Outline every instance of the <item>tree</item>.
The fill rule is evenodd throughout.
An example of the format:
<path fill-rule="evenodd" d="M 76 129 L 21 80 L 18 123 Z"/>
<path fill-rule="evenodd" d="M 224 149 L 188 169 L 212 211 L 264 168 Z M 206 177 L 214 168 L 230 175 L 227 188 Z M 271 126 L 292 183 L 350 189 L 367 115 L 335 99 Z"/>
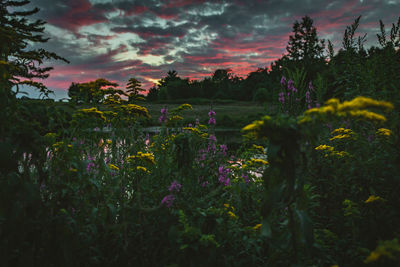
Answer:
<path fill-rule="evenodd" d="M 129 80 L 126 87 L 128 94 L 130 103 L 131 102 L 135 100 L 140 96 L 140 93 L 145 91 L 145 89 L 141 88 L 141 82 L 137 80 L 138 79 L 132 77 Z"/>
<path fill-rule="evenodd" d="M 316 29 L 313 25 L 313 21 L 309 16 L 303 17 L 301 22 L 296 21 L 293 26 L 293 31 L 294 35 L 289 36 L 289 42 L 286 48 L 288 55 L 287 55 L 289 59 L 296 61 L 302 60 L 307 62 L 311 60 L 324 59 L 324 40 L 319 40 Z"/>
<path fill-rule="evenodd" d="M 46 98 L 52 91 L 50 90 L 40 82 L 35 81 L 32 79 L 44 79 L 49 76 L 48 72 L 54 68 L 51 67 L 41 67 L 45 60 L 55 59 L 67 62 L 67 60 L 53 53 L 40 48 L 34 49 L 29 48 L 28 44 L 44 43 L 49 40 L 43 37 L 44 26 L 45 22 L 41 20 L 30 21 L 27 17 L 38 12 L 38 8 L 25 11 L 15 11 L 15 9 L 27 5 L 31 1 L 10 1 L 0 0 L 0 34 L 1 38 L 0 47 L 0 73 L 2 90 L 6 88 L 8 94 L 12 94 L 11 87 L 16 86 L 18 93 L 19 85 L 24 84 L 36 87 Z"/>
<path fill-rule="evenodd" d="M 85 83 L 72 83 L 68 90 L 68 96 L 71 97 L 71 101 L 77 103 L 87 103 L 96 104 L 101 103 L 106 95 L 126 95 L 122 90 L 114 89 L 119 85 L 102 78 L 96 80 Z"/>

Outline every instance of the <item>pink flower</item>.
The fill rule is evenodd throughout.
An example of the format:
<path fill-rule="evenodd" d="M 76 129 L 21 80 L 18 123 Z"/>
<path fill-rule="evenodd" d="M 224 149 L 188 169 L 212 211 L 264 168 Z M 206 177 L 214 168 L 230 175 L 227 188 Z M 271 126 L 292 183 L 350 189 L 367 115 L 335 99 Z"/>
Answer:
<path fill-rule="evenodd" d="M 161 204 L 165 205 L 170 208 L 172 206 L 175 199 L 175 196 L 171 194 L 166 196 L 162 199 Z"/>
<path fill-rule="evenodd" d="M 174 191 L 179 192 L 182 186 L 183 185 L 179 184 L 176 180 L 172 182 L 168 189 L 171 193 L 172 192 Z"/>

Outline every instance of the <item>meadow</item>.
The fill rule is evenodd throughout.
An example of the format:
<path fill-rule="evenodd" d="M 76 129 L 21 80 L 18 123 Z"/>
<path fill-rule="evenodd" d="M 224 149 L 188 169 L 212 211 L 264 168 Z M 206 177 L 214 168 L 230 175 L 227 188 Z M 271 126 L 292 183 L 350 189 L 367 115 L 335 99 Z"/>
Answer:
<path fill-rule="evenodd" d="M 67 60 L 45 50 L 29 50 L 28 43 L 47 42 L 42 36 L 44 22 L 29 24 L 24 18 L 38 11 L 9 12 L 30 2 L 2 1 L 0 7 L 0 32 L 7 41 L 0 44 L 0 249 L 0 266 L 341 266 L 400 266 L 400 76 L 400 18 L 387 37 L 381 21 L 380 47 L 363 48 L 361 39 L 353 37 L 360 18 L 345 31 L 343 45 L 336 53 L 330 45 L 329 55 L 321 55 L 322 46 L 313 51 L 297 46 L 306 43 L 319 44 L 316 34 L 300 35 L 299 27 L 313 33 L 312 20 L 307 16 L 293 29 L 304 42 L 291 41 L 289 51 L 294 51 L 273 63 L 270 69 L 262 69 L 242 80 L 229 74 L 229 70 L 216 71 L 217 75 L 196 83 L 177 77 L 173 71 L 145 96 L 140 94 L 137 79 L 129 79 L 129 96 L 115 84 L 104 79 L 83 83 L 71 83 L 68 104 L 51 101 L 51 90 L 33 78 L 44 79 L 50 69 L 39 67 L 47 59 Z M 35 86 L 43 99 L 18 98 L 17 94 L 21 85 Z M 179 91 L 202 95 L 196 98 L 189 97 L 180 103 L 172 96 Z M 238 101 L 243 94 L 249 98 L 247 102 Z"/>

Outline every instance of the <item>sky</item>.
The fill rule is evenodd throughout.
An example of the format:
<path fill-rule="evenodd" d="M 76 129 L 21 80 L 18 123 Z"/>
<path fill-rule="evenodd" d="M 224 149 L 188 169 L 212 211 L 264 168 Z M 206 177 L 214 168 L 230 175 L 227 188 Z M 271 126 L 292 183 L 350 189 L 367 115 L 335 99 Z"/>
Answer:
<path fill-rule="evenodd" d="M 358 16 L 362 15 L 358 34 L 368 33 L 366 46 L 378 45 L 376 35 L 379 31 L 379 20 L 382 19 L 388 32 L 400 15 L 400 0 L 339 0 L 335 1 L 315 0 L 168 0 L 31 0 L 30 7 L 39 7 L 40 11 L 32 17 L 46 21 L 45 36 L 49 38 L 49 42 L 35 46 L 54 52 L 70 61 L 70 65 L 61 61 L 49 62 L 54 68 L 44 83 L 49 89 L 54 90 L 56 99 L 67 97 L 67 91 L 72 82 L 87 82 L 100 78 L 104 78 L 117 83 L 124 89 L 129 78 L 133 77 L 142 82 L 142 87 L 148 89 L 171 70 L 176 70 L 181 78 L 200 79 L 209 76 L 217 69 L 231 68 L 235 75 L 245 77 L 249 72 L 268 67 L 285 53 L 294 22 L 307 15 L 313 19 L 319 38 L 332 40 L 335 50 L 340 49 L 344 31 Z M 30 97 L 38 96 L 33 90 L 26 89 Z"/>

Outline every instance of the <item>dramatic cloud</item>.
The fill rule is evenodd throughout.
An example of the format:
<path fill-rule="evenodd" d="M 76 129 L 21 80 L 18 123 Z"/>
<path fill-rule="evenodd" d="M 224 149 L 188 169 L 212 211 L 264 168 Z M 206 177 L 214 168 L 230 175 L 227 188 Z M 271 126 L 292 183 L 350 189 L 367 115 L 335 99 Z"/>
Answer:
<path fill-rule="evenodd" d="M 320 38 L 332 40 L 336 50 L 340 48 L 344 30 L 361 14 L 362 18 L 358 32 L 362 34 L 367 33 L 367 46 L 376 44 L 376 34 L 379 30 L 379 19 L 389 26 L 399 17 L 400 0 L 339 0 L 335 1 L 287 0 L 208 0 L 78 0 L 68 1 L 60 0 L 36 0 L 30 5 L 37 6 L 42 10 L 35 17 L 47 21 L 46 34 L 51 40 L 42 46 L 72 61 L 69 65 L 58 62 L 51 62 L 55 68 L 45 83 L 50 89 L 54 89 L 59 97 L 65 97 L 67 89 L 72 82 L 84 82 L 102 77 L 118 83 L 123 87 L 131 76 L 141 80 L 145 88 L 149 88 L 158 80 L 165 76 L 168 70 L 176 70 L 180 76 L 197 79 L 210 75 L 218 68 L 231 68 L 236 75 L 244 76 L 258 68 L 268 67 L 272 62 L 283 55 L 294 22 L 307 14 L 313 19 Z"/>

